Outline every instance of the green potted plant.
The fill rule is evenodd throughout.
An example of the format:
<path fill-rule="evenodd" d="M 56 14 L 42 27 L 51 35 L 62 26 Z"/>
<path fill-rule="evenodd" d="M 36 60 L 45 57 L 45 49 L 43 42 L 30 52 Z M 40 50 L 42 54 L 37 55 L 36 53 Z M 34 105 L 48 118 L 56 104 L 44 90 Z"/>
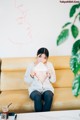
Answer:
<path fill-rule="evenodd" d="M 78 20 L 80 23 L 80 3 L 73 5 L 70 10 L 69 15 L 70 19 L 71 18 L 73 17 L 73 21 L 68 22 L 62 26 L 62 30 L 58 36 L 57 39 L 57 44 L 56 42 L 57 46 L 58 46 L 65 42 L 68 38 L 70 34 L 70 31 L 72 36 L 73 36 L 74 42 L 72 46 L 70 61 L 70 67 L 72 71 L 74 74 L 74 78 L 72 86 L 72 91 L 73 95 L 77 97 L 80 93 L 80 39 L 78 39 L 79 34 L 80 30 L 80 28 L 78 28 L 76 24 L 76 20 Z"/>

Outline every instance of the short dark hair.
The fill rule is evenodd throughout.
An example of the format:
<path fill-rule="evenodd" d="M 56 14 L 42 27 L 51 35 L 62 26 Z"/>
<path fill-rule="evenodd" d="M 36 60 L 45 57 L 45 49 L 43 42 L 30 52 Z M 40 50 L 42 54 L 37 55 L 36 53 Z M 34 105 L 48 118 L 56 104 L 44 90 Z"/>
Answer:
<path fill-rule="evenodd" d="M 37 56 L 40 54 L 45 54 L 48 59 L 49 55 L 49 52 L 47 48 L 41 47 L 43 48 L 40 48 L 37 52 Z"/>

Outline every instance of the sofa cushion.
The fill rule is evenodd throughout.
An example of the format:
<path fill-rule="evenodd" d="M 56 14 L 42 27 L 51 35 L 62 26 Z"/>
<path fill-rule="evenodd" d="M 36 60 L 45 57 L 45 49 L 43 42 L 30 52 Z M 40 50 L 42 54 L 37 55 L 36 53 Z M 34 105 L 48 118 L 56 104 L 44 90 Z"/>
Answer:
<path fill-rule="evenodd" d="M 1 75 L 1 89 L 2 91 L 7 90 L 14 90 L 27 89 L 27 85 L 24 81 L 24 76 L 25 72 L 24 71 L 14 72 L 16 71 L 11 72 L 7 71 L 9 72 L 6 71 L 4 72 L 2 72 Z"/>
<path fill-rule="evenodd" d="M 1 71 L 19 71 L 26 70 L 27 66 L 30 62 L 34 61 L 36 59 L 33 57 L 28 57 L 26 58 L 2 58 L 2 62 Z M 65 69 L 66 67 L 66 69 L 70 68 L 69 65 L 70 56 L 50 56 L 49 59 L 50 63 L 51 61 L 53 65 L 54 65 L 55 69 Z"/>
<path fill-rule="evenodd" d="M 13 90 L 15 91 L 11 90 L 13 91 L 3 91 L 0 96 L 0 110 L 1 112 L 1 107 L 4 105 L 9 105 L 7 104 L 12 103 L 11 108 L 10 106 L 10 111 L 12 112 L 16 111 L 14 112 L 20 112 L 18 113 L 23 112 L 33 112 L 34 110 L 34 102 L 29 98 L 28 91 L 26 90 Z M 54 98 L 53 101 L 51 110 L 65 110 L 69 109 L 67 110 L 72 109 L 80 109 L 80 96 L 77 97 L 77 98 L 72 95 L 72 89 L 70 88 L 55 88 Z"/>
<path fill-rule="evenodd" d="M 69 110 L 70 109 L 71 110 L 76 109 L 80 109 L 80 96 L 77 97 L 73 96 L 72 92 L 72 88 L 55 88 L 55 93 L 54 91 L 55 95 L 54 93 L 54 99 L 52 105 L 52 110 Z"/>
<path fill-rule="evenodd" d="M 56 81 L 53 85 L 53 87 L 57 87 L 58 88 L 63 87 L 61 88 L 68 87 L 72 87 L 72 83 L 74 76 L 71 70 L 69 69 L 62 69 L 60 70 L 56 70 Z"/>
<path fill-rule="evenodd" d="M 1 75 L 1 89 L 2 91 L 7 90 L 12 90 L 27 89 L 28 88 L 28 84 L 25 83 L 24 80 L 25 71 L 4 71 L 6 72 L 2 72 Z M 67 69 L 62 69 L 60 70 L 56 70 L 56 76 L 57 80 L 53 85 L 52 83 L 53 87 L 57 88 L 56 87 L 58 88 L 61 87 L 71 87 L 72 86 L 73 74 L 71 70 Z"/>
<path fill-rule="evenodd" d="M 35 60 L 35 58 L 31 57 L 30 58 L 28 57 L 26 58 L 2 58 L 2 62 L 1 71 L 22 71 L 26 70 L 27 67 L 29 63 Z"/>
<path fill-rule="evenodd" d="M 49 60 L 53 65 L 55 69 L 70 69 L 70 64 L 69 66 L 70 60 L 70 56 L 51 56 L 50 55 Z"/>

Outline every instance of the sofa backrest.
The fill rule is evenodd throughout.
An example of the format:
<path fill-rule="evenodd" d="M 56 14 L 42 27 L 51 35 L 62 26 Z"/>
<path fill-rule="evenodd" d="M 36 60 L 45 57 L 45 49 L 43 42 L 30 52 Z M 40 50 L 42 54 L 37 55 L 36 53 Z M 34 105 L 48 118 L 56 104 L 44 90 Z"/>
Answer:
<path fill-rule="evenodd" d="M 1 74 L 1 89 L 2 91 L 7 90 L 14 90 L 27 89 L 28 87 L 28 86 L 24 81 L 24 77 L 27 67 L 27 66 L 30 62 L 35 61 L 35 58 L 33 57 L 28 57 L 24 58 L 2 58 Z M 56 79 L 57 79 L 56 83 L 53 84 L 53 86 L 58 88 L 63 87 L 70 87 L 72 86 L 73 74 L 71 70 L 70 71 L 69 63 L 70 57 L 68 56 L 50 56 L 49 59 L 50 63 L 51 61 L 55 69 L 56 73 Z"/>

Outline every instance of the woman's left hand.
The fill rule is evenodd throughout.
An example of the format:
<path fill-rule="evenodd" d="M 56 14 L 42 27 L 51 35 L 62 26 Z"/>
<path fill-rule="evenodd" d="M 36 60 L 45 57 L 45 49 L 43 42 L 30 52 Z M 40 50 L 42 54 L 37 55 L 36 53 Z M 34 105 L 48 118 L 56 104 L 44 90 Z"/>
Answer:
<path fill-rule="evenodd" d="M 46 72 L 46 76 L 44 80 L 41 82 L 44 83 L 44 82 L 48 77 L 50 80 L 51 76 L 50 72 Z"/>
<path fill-rule="evenodd" d="M 51 75 L 49 71 L 46 73 L 46 74 L 49 79 L 51 78 Z"/>

